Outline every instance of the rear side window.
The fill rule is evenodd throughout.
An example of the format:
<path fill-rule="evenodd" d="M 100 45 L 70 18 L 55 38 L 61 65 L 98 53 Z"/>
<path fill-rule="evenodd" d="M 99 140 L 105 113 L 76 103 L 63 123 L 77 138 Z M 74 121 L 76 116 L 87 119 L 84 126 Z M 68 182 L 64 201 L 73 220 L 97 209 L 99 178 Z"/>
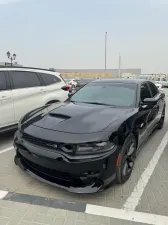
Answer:
<path fill-rule="evenodd" d="M 42 78 L 45 84 L 46 85 L 50 85 L 61 82 L 61 79 L 60 79 L 56 76 L 49 74 L 40 73 L 40 75 Z"/>
<path fill-rule="evenodd" d="M 5 90 L 7 89 L 7 85 L 5 76 L 5 72 L 1 71 L 0 72 L 0 91 Z"/>
<path fill-rule="evenodd" d="M 148 82 L 149 85 L 152 93 L 152 97 L 156 96 L 158 93 L 159 92 L 157 87 L 156 86 L 156 85 L 151 82 Z"/>
<path fill-rule="evenodd" d="M 37 74 L 33 72 L 21 71 L 10 71 L 9 73 L 12 79 L 14 88 L 16 89 L 25 88 L 35 87 L 40 86 L 40 81 L 37 75 L 35 75 Z"/>

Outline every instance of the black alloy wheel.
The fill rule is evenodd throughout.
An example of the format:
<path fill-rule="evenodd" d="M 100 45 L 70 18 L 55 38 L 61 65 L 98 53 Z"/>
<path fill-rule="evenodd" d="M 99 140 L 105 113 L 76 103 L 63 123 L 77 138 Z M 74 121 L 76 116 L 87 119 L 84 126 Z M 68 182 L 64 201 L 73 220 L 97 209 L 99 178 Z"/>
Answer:
<path fill-rule="evenodd" d="M 165 115 L 165 107 L 164 107 L 161 117 L 161 118 L 157 126 L 157 129 L 162 129 L 164 125 Z"/>
<path fill-rule="evenodd" d="M 121 151 L 119 157 L 119 162 L 117 166 L 117 172 L 116 170 L 117 179 L 117 183 L 121 183 L 120 184 L 124 183 L 130 178 L 133 168 L 136 156 L 136 140 L 134 135 L 132 134 L 130 134 L 125 140 L 125 141 L 121 149 Z"/>

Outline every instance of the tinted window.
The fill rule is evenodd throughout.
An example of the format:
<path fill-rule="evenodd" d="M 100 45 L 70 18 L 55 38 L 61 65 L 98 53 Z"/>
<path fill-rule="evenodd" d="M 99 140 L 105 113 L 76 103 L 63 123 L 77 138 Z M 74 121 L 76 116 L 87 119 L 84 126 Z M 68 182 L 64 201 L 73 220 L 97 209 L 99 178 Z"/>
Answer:
<path fill-rule="evenodd" d="M 77 92 L 72 96 L 71 100 L 77 102 L 89 103 L 91 104 L 93 103 L 110 105 L 115 106 L 125 107 L 129 107 L 133 106 L 135 102 L 136 90 L 136 85 L 134 84 L 111 83 L 89 83 Z"/>
<path fill-rule="evenodd" d="M 148 85 L 145 83 L 141 85 L 141 91 L 140 96 L 142 102 L 145 98 L 151 98 L 151 95 Z"/>
<path fill-rule="evenodd" d="M 5 76 L 5 72 L 0 72 L 0 92 L 2 90 L 6 90 L 7 88 L 6 80 Z"/>
<path fill-rule="evenodd" d="M 57 83 L 62 81 L 56 76 L 48 74 L 44 74 L 42 73 L 40 74 L 46 86 L 47 85 L 51 85 Z"/>
<path fill-rule="evenodd" d="M 10 71 L 10 74 L 12 78 L 14 87 L 16 89 L 22 88 L 26 88 L 40 86 L 40 82 L 36 74 L 36 73 L 31 72 L 19 71 Z"/>
<path fill-rule="evenodd" d="M 151 82 L 147 83 L 149 84 L 152 94 L 152 97 L 156 96 L 158 93 L 159 92 L 157 87 L 156 86 L 156 85 Z"/>

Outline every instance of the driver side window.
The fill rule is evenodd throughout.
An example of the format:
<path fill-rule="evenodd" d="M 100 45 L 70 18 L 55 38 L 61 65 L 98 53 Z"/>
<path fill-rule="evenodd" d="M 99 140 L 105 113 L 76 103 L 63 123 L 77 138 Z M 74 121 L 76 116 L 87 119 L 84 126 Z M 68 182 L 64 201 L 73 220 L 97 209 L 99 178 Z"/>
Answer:
<path fill-rule="evenodd" d="M 144 83 L 141 85 L 140 96 L 141 102 L 146 98 L 151 98 L 151 94 L 148 86 L 146 83 Z"/>

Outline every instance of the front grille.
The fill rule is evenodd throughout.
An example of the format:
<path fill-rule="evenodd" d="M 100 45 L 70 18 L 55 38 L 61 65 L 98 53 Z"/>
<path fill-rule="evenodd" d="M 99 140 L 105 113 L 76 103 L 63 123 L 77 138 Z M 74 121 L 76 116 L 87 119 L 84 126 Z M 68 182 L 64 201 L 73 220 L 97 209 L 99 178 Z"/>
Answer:
<path fill-rule="evenodd" d="M 38 176 L 54 184 L 54 183 L 62 186 L 71 187 L 85 187 L 85 185 L 84 181 L 79 178 L 79 176 L 75 176 L 68 173 L 58 171 L 54 170 L 52 170 L 45 168 L 33 163 L 30 161 L 22 157 L 21 159 L 24 166 L 25 167 L 32 172 Z"/>
<path fill-rule="evenodd" d="M 37 138 L 25 133 L 23 133 L 23 136 L 22 136 L 24 140 L 25 140 L 35 145 L 45 147 L 47 148 L 51 145 L 57 144 L 51 141 L 44 140 L 39 138 Z"/>
<path fill-rule="evenodd" d="M 30 167 L 36 169 L 34 170 L 40 171 L 40 172 L 45 174 L 51 177 L 56 177 L 60 179 L 70 181 L 75 179 L 76 178 L 71 175 L 67 173 L 54 170 L 49 169 L 36 164 L 30 161 L 25 158 L 21 159 Z"/>
<path fill-rule="evenodd" d="M 60 151 L 67 152 L 65 153 L 74 154 L 76 151 L 76 146 L 72 144 L 59 143 L 51 141 L 50 141 L 43 139 L 35 137 L 25 133 L 23 133 L 22 138 L 26 141 L 36 146 L 40 146 L 44 148 Z"/>

